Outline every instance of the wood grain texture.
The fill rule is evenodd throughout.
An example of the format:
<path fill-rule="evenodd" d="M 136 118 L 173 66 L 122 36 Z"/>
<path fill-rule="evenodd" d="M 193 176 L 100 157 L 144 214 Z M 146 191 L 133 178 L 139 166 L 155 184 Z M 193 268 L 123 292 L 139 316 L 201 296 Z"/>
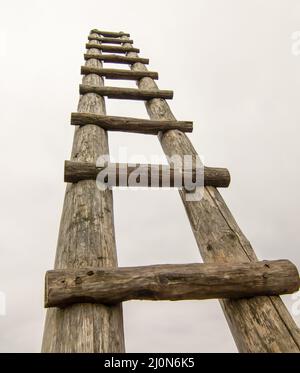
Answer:
<path fill-rule="evenodd" d="M 135 57 L 131 57 L 119 55 L 109 54 L 97 54 L 91 53 L 89 54 L 84 54 L 84 56 L 85 60 L 94 59 L 110 63 L 125 64 L 132 64 L 138 62 L 140 62 L 146 65 L 149 64 L 149 59 L 145 58 Z"/>
<path fill-rule="evenodd" d="M 90 36 L 92 35 L 88 36 L 88 40 L 92 41 L 96 40 L 103 44 L 108 44 L 106 43 L 113 44 L 123 44 L 124 42 L 122 39 L 109 37 L 99 37 L 98 35 Z M 133 40 L 128 39 L 126 42 L 128 44 L 133 44 Z"/>
<path fill-rule="evenodd" d="M 279 296 L 262 296 L 249 299 L 229 300 L 221 300 L 220 302 L 237 346 L 240 352 L 300 352 L 300 331 Z M 240 263 L 258 261 L 251 245 L 237 224 L 217 189 L 213 187 L 206 187 L 201 201 L 187 201 L 186 194 L 183 190 L 179 192 L 188 216 L 195 238 L 204 261 L 210 263 Z M 159 138 L 164 151 L 169 156 L 176 154 L 183 156 L 187 154 L 197 155 L 195 149 L 186 135 L 179 131 L 175 130 L 159 134 Z M 165 100 L 154 99 L 145 103 L 150 118 L 154 120 L 176 120 Z M 138 87 L 143 90 L 150 90 L 157 89 L 155 82 L 150 78 L 144 78 L 138 81 Z M 130 67 L 135 71 L 143 71 L 148 69 L 143 64 L 137 63 Z M 137 53 L 129 53 L 129 57 L 137 57 Z"/>
<path fill-rule="evenodd" d="M 66 191 L 60 227 L 55 263 L 55 269 L 76 269 L 82 267 L 93 266 L 109 268 L 117 266 L 117 260 L 113 219 L 113 198 L 111 190 L 100 192 L 93 181 L 83 181 L 76 184 L 68 184 Z M 51 309 L 47 311 L 42 348 L 42 352 L 124 352 L 124 344 L 122 310 L 121 304 L 111 307 L 98 304 L 78 304 L 62 309 Z M 88 125 L 83 127 L 76 127 L 75 132 L 71 160 L 76 161 L 95 162 L 98 157 L 109 152 L 107 134 L 105 130 L 96 126 Z M 90 93 L 80 97 L 77 111 L 106 115 L 105 104 L 103 97 Z M 92 74 L 83 77 L 83 83 L 101 87 L 103 83 L 102 77 Z M 98 59 L 89 59 L 86 66 L 103 67 Z M 101 52 L 97 50 L 90 49 L 90 53 L 96 54 Z"/>
<path fill-rule="evenodd" d="M 87 49 L 97 49 L 103 52 L 122 53 L 135 52 L 139 53 L 139 49 L 131 46 L 118 46 L 97 44 L 93 43 L 87 43 L 86 46 Z"/>
<path fill-rule="evenodd" d="M 93 36 L 95 35 L 93 34 L 98 34 L 103 36 L 106 37 L 111 37 L 116 38 L 124 36 L 126 37 L 130 37 L 130 34 L 128 33 L 120 32 L 102 31 L 97 29 L 93 29 L 90 35 Z"/>
<path fill-rule="evenodd" d="M 165 300 L 174 301 L 250 297 L 264 295 L 290 294 L 299 290 L 299 274 L 296 267 L 290 262 L 286 260 L 253 262 L 239 264 L 206 264 L 156 265 L 140 267 L 131 267 L 114 269 L 96 268 L 91 268 L 72 270 L 62 270 L 48 271 L 45 280 L 45 307 L 64 307 L 69 304 L 86 302 L 91 303 L 98 303 L 111 305 L 130 300 L 150 300 L 154 301 Z"/>
<path fill-rule="evenodd" d="M 107 116 L 99 115 L 88 113 L 71 113 L 71 124 L 81 126 L 91 124 L 98 125 L 106 130 L 113 131 L 119 131 L 137 133 L 144 134 L 157 135 L 161 131 L 165 131 L 173 129 L 177 129 L 183 132 L 192 132 L 193 128 L 193 122 L 187 121 L 154 121 L 136 118 L 127 117 L 111 116 Z"/>
<path fill-rule="evenodd" d="M 181 187 L 188 184 L 195 179 L 195 185 L 201 186 L 206 185 L 212 185 L 218 187 L 228 187 L 230 183 L 230 174 L 228 170 L 224 168 L 216 168 L 208 167 L 198 170 L 198 178 L 196 181 L 196 169 L 189 171 L 187 170 L 179 171 L 172 166 L 144 164 L 140 164 L 134 165 L 118 163 L 110 163 L 107 170 L 109 186 L 126 186 L 149 187 Z M 74 183 L 84 180 L 96 180 L 99 173 L 103 168 L 97 167 L 95 163 L 87 162 L 83 162 L 65 161 L 64 181 Z M 134 185 L 130 184 L 131 179 L 135 184 L 138 179 L 138 185 Z M 179 186 L 177 182 L 181 183 Z"/>
<path fill-rule="evenodd" d="M 92 74 L 96 74 L 100 76 L 102 76 L 108 79 L 127 80 L 136 80 L 140 79 L 144 77 L 150 77 L 153 79 L 158 79 L 158 74 L 159 73 L 150 71 L 144 72 L 137 72 L 130 70 L 123 69 L 103 68 L 100 69 L 86 66 L 82 66 L 81 69 L 81 74 L 83 75 Z"/>
<path fill-rule="evenodd" d="M 140 100 L 144 101 L 145 100 L 150 100 L 154 98 L 158 98 L 171 99 L 173 98 L 173 91 L 167 90 L 160 90 L 156 89 L 150 90 L 144 90 L 131 88 L 115 87 L 101 87 L 89 85 L 81 84 L 80 87 L 80 94 L 94 93 L 102 96 L 106 96 L 109 98 L 117 99 Z"/>

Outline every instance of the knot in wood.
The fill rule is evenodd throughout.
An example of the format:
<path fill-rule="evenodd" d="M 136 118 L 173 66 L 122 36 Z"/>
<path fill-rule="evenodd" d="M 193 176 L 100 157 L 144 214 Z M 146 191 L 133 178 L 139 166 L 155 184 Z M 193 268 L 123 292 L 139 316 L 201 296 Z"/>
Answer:
<path fill-rule="evenodd" d="M 75 280 L 75 284 L 77 284 L 78 285 L 82 283 L 82 279 L 80 277 L 76 277 Z"/>

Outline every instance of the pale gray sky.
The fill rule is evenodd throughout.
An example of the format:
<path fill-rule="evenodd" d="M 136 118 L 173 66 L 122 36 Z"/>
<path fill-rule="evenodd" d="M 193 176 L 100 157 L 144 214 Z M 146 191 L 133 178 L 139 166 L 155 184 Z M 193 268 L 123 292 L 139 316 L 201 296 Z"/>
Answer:
<path fill-rule="evenodd" d="M 194 121 L 194 132 L 189 137 L 208 166 L 228 167 L 232 175 L 232 185 L 221 193 L 261 259 L 288 258 L 300 267 L 300 244 L 299 225 L 300 201 L 298 197 L 300 149 L 299 145 L 300 93 L 300 57 L 292 53 L 292 33 L 300 29 L 300 2 L 296 0 L 154 0 L 150 3 L 145 1 L 57 0 L 0 0 L 0 99 L 1 105 L 0 164 L 2 179 L 0 186 L 0 290 L 6 294 L 7 315 L 0 317 L 0 352 L 39 352 L 44 324 L 43 295 L 44 273 L 53 267 L 59 223 L 65 188 L 63 181 L 63 163 L 70 155 L 74 129 L 69 124 L 71 111 L 76 111 L 79 95 L 80 71 L 88 33 L 93 28 L 130 32 L 135 46 L 141 49 L 141 56 L 150 58 L 150 69 L 160 73 L 159 87 L 176 91 L 170 106 L 178 119 Z M 177 191 L 133 191 L 115 190 L 114 195 L 115 221 L 119 262 L 123 266 L 200 261 L 197 247 Z M 124 305 L 127 352 L 231 352 L 237 350 L 217 300 L 176 303 L 131 302 Z M 111 154 L 117 157 L 120 145 L 128 147 L 129 154 L 163 155 L 156 137 L 118 133 L 110 134 Z M 107 114 L 147 117 L 143 102 L 107 101 Z M 291 296 L 285 296 L 286 303 L 291 310 Z M 108 81 L 109 86 L 120 82 Z"/>

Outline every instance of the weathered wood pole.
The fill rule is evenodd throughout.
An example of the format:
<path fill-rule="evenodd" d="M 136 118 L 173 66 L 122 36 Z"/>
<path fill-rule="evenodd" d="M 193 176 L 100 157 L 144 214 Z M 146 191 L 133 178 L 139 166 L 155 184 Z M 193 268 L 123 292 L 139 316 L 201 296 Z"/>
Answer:
<path fill-rule="evenodd" d="M 45 280 L 45 307 L 63 307 L 69 304 L 81 302 L 108 304 L 115 304 L 130 300 L 150 300 L 154 301 L 165 300 L 172 301 L 250 297 L 261 295 L 268 295 L 289 294 L 299 290 L 299 274 L 295 265 L 286 260 L 272 261 L 252 262 L 240 264 L 197 264 L 178 264 L 157 265 L 138 267 L 126 267 L 114 269 L 96 268 L 91 268 L 72 270 L 53 270 L 47 272 Z"/>
<path fill-rule="evenodd" d="M 102 43 L 102 44 L 106 43 L 113 44 L 123 44 L 123 40 L 122 40 L 118 38 L 101 37 L 99 36 L 88 36 L 88 40 L 96 40 Z M 130 40 L 130 39 L 126 41 L 126 43 L 133 44 L 133 40 Z"/>
<path fill-rule="evenodd" d="M 55 269 L 75 269 L 88 266 L 112 268 L 117 267 L 117 261 L 113 213 L 113 198 L 110 189 L 102 192 L 98 190 L 94 181 L 80 181 L 82 182 L 67 185 L 61 221 L 55 264 Z M 124 352 L 124 344 L 122 310 L 122 306 L 118 305 L 109 307 L 98 304 L 76 304 L 63 309 L 52 308 L 47 311 L 42 350 L 44 352 Z M 71 159 L 75 161 L 95 162 L 99 156 L 109 152 L 107 132 L 99 126 L 87 125 L 82 127 L 76 127 L 75 132 Z M 78 111 L 104 115 L 105 111 L 104 98 L 94 93 L 89 93 L 80 97 Z M 101 87 L 104 83 L 102 78 L 97 75 L 91 74 L 83 77 L 83 84 Z M 97 59 L 90 59 L 86 62 L 87 66 L 102 68 L 102 63 Z M 88 53 L 100 54 L 99 49 L 90 49 Z"/>
<path fill-rule="evenodd" d="M 239 351 L 244 352 L 300 352 L 300 331 L 279 296 L 262 296 L 249 299 L 229 300 L 221 300 L 220 302 Z M 201 254 L 205 262 L 224 263 L 240 263 L 258 260 L 251 245 L 237 224 L 217 189 L 213 187 L 205 187 L 203 198 L 199 201 L 187 201 L 185 191 L 179 191 Z M 182 132 L 174 130 L 159 134 L 159 138 L 166 155 L 171 156 L 175 154 L 182 156 L 190 154 L 198 155 L 187 136 Z M 162 99 L 153 99 L 145 103 L 149 115 L 152 120 L 176 120 L 167 102 Z M 147 77 L 136 82 L 141 90 L 153 90 L 158 88 L 154 80 Z M 135 71 L 142 71 L 147 70 L 146 66 L 140 63 L 136 63 L 130 67 Z M 137 57 L 137 53 L 129 52 L 129 57 Z M 123 40 L 127 38 L 122 35 Z"/>
<path fill-rule="evenodd" d="M 89 53 L 85 54 L 84 55 L 85 60 L 91 59 L 91 58 L 112 63 L 125 64 L 129 64 L 137 62 L 140 62 L 144 64 L 149 64 L 149 59 L 147 58 L 141 58 L 129 57 L 121 55 L 109 54 L 103 55 L 105 54 L 96 54 L 92 53 L 88 54 Z"/>
<path fill-rule="evenodd" d="M 156 89 L 150 90 L 142 90 L 133 88 L 115 87 L 109 87 L 111 86 L 103 87 L 94 86 L 83 84 L 79 85 L 80 94 L 95 93 L 102 96 L 106 96 L 109 98 L 115 99 L 138 100 L 150 100 L 154 98 L 173 99 L 173 91 L 169 90 L 160 90 Z"/>
<path fill-rule="evenodd" d="M 230 172 L 225 168 L 220 168 L 204 167 L 203 169 L 179 170 L 170 165 L 150 164 L 140 164 L 134 165 L 118 163 L 110 163 L 107 168 L 108 182 L 108 186 L 129 186 L 152 187 L 184 187 L 192 184 L 192 180 L 194 180 L 194 186 L 212 185 L 216 187 L 228 187 L 230 183 Z M 65 182 L 70 182 L 75 183 L 82 180 L 96 180 L 98 175 L 101 170 L 107 167 L 97 167 L 96 163 L 65 161 L 65 169 L 64 178 Z M 198 180 L 195 179 L 198 171 Z M 130 186 L 130 181 L 135 184 Z"/>
<path fill-rule="evenodd" d="M 158 74 L 159 73 L 150 71 L 146 72 L 142 72 L 138 71 L 137 72 L 127 69 L 122 69 L 100 68 L 102 69 L 85 66 L 81 66 L 81 73 L 82 75 L 91 74 L 97 74 L 97 75 L 106 77 L 107 79 L 128 80 L 137 80 L 139 79 L 147 76 L 152 78 L 153 79 L 158 79 Z"/>
<path fill-rule="evenodd" d="M 84 113 L 71 113 L 71 124 L 80 126 L 88 124 L 93 124 L 98 125 L 103 128 L 110 131 L 119 131 L 146 134 L 156 135 L 163 130 L 178 129 L 183 132 L 192 132 L 193 128 L 193 122 L 189 121 L 154 121 L 136 118 L 129 117 L 111 116 L 104 116 L 92 114 Z"/>
<path fill-rule="evenodd" d="M 86 46 L 87 49 L 98 49 L 101 51 L 107 52 L 120 53 L 135 52 L 139 53 L 139 49 L 135 48 L 130 45 L 129 47 L 109 45 L 102 44 L 98 45 L 97 46 L 96 41 L 92 42 L 94 43 L 87 43 Z"/>
<path fill-rule="evenodd" d="M 90 35 L 92 36 L 96 35 L 100 35 L 104 37 L 110 37 L 117 38 L 123 36 L 131 37 L 129 33 L 119 32 L 114 32 L 106 31 L 95 29 L 93 29 Z"/>

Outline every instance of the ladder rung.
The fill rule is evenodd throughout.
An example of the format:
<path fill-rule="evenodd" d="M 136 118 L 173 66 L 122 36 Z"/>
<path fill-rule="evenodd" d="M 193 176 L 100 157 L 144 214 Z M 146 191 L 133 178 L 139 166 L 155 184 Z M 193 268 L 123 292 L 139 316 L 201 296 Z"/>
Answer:
<path fill-rule="evenodd" d="M 82 126 L 90 124 L 98 125 L 106 130 L 115 131 L 119 131 L 136 133 L 157 135 L 161 131 L 175 130 L 179 130 L 183 132 L 192 132 L 193 128 L 193 122 L 187 121 L 167 121 L 151 120 L 134 118 L 113 116 L 100 115 L 88 113 L 71 113 L 71 124 L 74 125 Z"/>
<path fill-rule="evenodd" d="M 138 48 L 130 47 L 117 46 L 109 45 L 97 44 L 87 43 L 86 46 L 87 49 L 91 49 L 93 48 L 98 49 L 105 52 L 120 53 L 134 52 L 139 53 L 140 51 Z"/>
<path fill-rule="evenodd" d="M 103 37 L 95 36 L 88 36 L 88 40 L 96 40 L 101 42 L 102 43 L 120 44 L 128 43 L 133 44 L 133 40 L 124 40 L 116 38 Z"/>
<path fill-rule="evenodd" d="M 141 100 L 150 100 L 155 98 L 172 99 L 173 97 L 173 91 L 165 90 L 151 89 L 153 90 L 144 90 L 132 88 L 114 87 L 102 87 L 86 85 L 80 84 L 80 94 L 94 93 L 102 96 L 106 96 L 109 98 L 118 99 Z"/>
<path fill-rule="evenodd" d="M 299 275 L 296 267 L 289 260 L 280 260 L 276 261 L 270 261 L 252 262 L 240 264 L 208 264 L 156 265 L 139 267 L 107 268 L 64 269 L 47 271 L 45 281 L 45 307 L 61 307 L 75 303 L 90 303 L 115 304 L 130 300 L 148 300 L 157 301 L 168 300 L 172 301 L 232 298 L 243 298 L 256 296 L 286 294 L 298 291 L 299 287 Z"/>
<path fill-rule="evenodd" d="M 111 163 L 103 167 L 97 167 L 95 163 L 71 161 L 65 161 L 64 182 L 75 183 L 84 180 L 96 180 L 100 171 L 105 170 L 107 177 L 106 181 L 108 186 L 141 187 L 175 187 L 190 186 L 193 180 L 196 186 L 203 186 L 228 187 L 230 183 L 230 174 L 228 170 L 224 168 L 220 168 L 204 167 L 204 170 L 201 169 L 197 170 L 195 169 L 182 171 L 168 165 L 141 164 L 133 165 L 123 163 Z"/>
<path fill-rule="evenodd" d="M 105 37 L 111 37 L 115 38 L 125 36 L 130 37 L 130 35 L 129 33 L 119 32 L 115 32 L 103 31 L 95 29 L 94 29 L 90 32 L 99 34 Z"/>
<path fill-rule="evenodd" d="M 149 77 L 153 79 L 158 79 L 158 74 L 157 72 L 147 71 L 138 71 L 117 69 L 113 69 L 99 68 L 87 66 L 82 66 L 81 69 L 81 74 L 85 75 L 90 74 L 95 74 L 106 77 L 107 79 L 130 80 L 138 80 L 145 77 Z"/>
<path fill-rule="evenodd" d="M 135 57 L 123 56 L 111 54 L 100 54 L 86 53 L 88 54 L 84 54 L 84 56 L 85 60 L 92 59 L 92 58 L 97 59 L 101 61 L 113 63 L 126 64 L 133 64 L 137 62 L 139 62 L 145 64 L 149 64 L 149 59 L 145 58 Z"/>

